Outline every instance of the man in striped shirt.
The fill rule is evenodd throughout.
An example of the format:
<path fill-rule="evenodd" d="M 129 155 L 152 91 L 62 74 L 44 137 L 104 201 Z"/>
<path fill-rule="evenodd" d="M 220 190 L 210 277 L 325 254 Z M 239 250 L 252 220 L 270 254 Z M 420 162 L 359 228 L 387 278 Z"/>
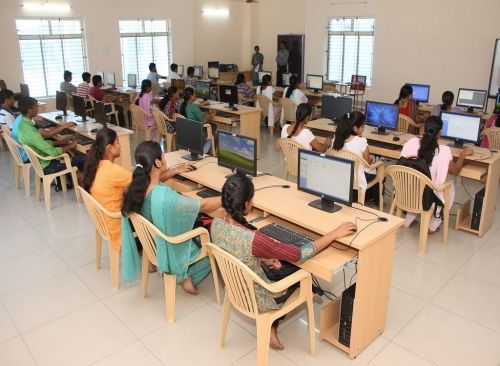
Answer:
<path fill-rule="evenodd" d="M 86 98 L 89 96 L 91 87 L 90 84 L 91 78 L 91 74 L 85 71 L 82 75 L 82 83 L 79 84 L 77 88 L 76 95 Z"/>

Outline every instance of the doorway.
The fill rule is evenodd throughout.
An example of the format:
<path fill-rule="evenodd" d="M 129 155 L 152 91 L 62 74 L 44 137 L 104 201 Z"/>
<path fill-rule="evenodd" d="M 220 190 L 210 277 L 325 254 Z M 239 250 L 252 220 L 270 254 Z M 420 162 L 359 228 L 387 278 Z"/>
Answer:
<path fill-rule="evenodd" d="M 288 67 L 288 73 L 292 73 L 297 75 L 299 79 L 303 81 L 304 73 L 304 62 L 305 38 L 305 34 L 289 34 L 285 35 L 278 35 L 277 40 L 277 50 L 279 50 L 279 46 L 281 42 L 285 42 L 286 45 L 289 52 Z M 276 79 L 278 82 L 278 77 Z"/>

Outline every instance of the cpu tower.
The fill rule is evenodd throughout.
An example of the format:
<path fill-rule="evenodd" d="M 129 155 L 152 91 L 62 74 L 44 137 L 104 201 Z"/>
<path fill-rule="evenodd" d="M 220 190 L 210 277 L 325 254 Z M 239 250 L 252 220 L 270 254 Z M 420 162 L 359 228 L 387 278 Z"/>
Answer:
<path fill-rule="evenodd" d="M 475 230 L 479 230 L 481 219 L 481 215 L 482 211 L 485 192 L 485 187 L 478 191 L 475 196 L 472 213 L 470 228 Z"/>
<path fill-rule="evenodd" d="M 339 335 L 339 342 L 348 347 L 350 346 L 352 319 L 353 310 L 355 295 L 356 283 L 353 284 L 343 292 L 341 300 L 340 316 Z"/>

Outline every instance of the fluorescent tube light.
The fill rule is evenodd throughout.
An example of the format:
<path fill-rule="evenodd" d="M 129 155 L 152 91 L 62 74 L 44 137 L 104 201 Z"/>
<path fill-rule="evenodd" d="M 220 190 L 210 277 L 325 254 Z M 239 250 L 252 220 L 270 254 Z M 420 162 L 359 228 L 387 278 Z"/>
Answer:
<path fill-rule="evenodd" d="M 225 8 L 206 8 L 202 10 L 204 16 L 211 17 L 228 17 L 229 15 L 229 9 Z"/>
<path fill-rule="evenodd" d="M 71 7 L 69 4 L 65 3 L 58 3 L 38 2 L 26 2 L 22 4 L 23 9 L 30 11 L 56 12 L 67 12 L 71 11 Z"/>

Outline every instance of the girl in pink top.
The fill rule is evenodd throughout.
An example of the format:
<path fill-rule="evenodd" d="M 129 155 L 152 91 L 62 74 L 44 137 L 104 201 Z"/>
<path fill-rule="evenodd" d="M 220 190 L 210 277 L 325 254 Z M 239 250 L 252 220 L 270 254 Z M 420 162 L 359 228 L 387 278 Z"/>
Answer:
<path fill-rule="evenodd" d="M 444 184 L 448 173 L 455 174 L 459 173 L 463 165 L 465 157 L 474 153 L 471 149 L 465 149 L 461 150 L 457 161 L 454 162 L 450 147 L 445 145 L 439 145 L 438 140 L 441 134 L 443 123 L 439 117 L 435 116 L 430 116 L 425 123 L 425 132 L 422 138 L 415 137 L 406 142 L 400 155 L 407 158 L 412 157 L 417 157 L 425 161 L 430 166 L 431 180 L 438 186 Z M 443 220 L 435 218 L 432 214 L 429 229 L 430 233 L 436 231 Z M 405 227 L 409 227 L 416 217 L 416 214 L 411 213 L 407 213 L 405 223 Z M 455 190 L 452 184 L 451 199 L 452 204 L 454 200 Z M 436 193 L 444 203 L 444 195 L 440 192 Z"/>
<path fill-rule="evenodd" d="M 142 81 L 141 87 L 141 91 L 136 101 L 136 105 L 137 105 L 144 111 L 145 115 L 144 120 L 145 126 L 150 127 L 155 126 L 156 124 L 154 117 L 151 113 L 151 104 L 153 101 L 152 92 L 151 94 L 152 88 L 152 83 L 148 78 Z"/>

